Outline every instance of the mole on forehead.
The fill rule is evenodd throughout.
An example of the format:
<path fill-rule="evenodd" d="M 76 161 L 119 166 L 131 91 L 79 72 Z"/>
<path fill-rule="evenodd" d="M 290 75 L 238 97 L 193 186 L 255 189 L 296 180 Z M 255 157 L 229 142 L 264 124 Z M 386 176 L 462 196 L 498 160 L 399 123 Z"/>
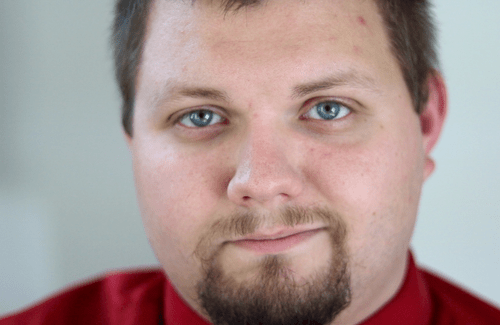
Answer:
<path fill-rule="evenodd" d="M 364 17 L 363 16 L 359 16 L 358 19 L 358 21 L 361 25 L 366 26 L 367 24 L 367 23 Z"/>

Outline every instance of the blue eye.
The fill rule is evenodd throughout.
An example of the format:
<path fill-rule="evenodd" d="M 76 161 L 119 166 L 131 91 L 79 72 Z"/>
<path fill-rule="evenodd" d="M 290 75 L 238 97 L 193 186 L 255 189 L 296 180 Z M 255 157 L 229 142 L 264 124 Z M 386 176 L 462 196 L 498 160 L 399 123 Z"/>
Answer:
<path fill-rule="evenodd" d="M 182 116 L 178 122 L 188 127 L 205 127 L 219 122 L 223 119 L 221 116 L 209 110 L 205 110 L 196 110 L 188 113 Z"/>
<path fill-rule="evenodd" d="M 317 119 L 331 120 L 335 119 L 339 119 L 349 114 L 351 110 L 345 106 L 337 102 L 333 101 L 324 101 L 326 102 L 321 102 L 313 106 L 305 115 L 310 118 Z"/>

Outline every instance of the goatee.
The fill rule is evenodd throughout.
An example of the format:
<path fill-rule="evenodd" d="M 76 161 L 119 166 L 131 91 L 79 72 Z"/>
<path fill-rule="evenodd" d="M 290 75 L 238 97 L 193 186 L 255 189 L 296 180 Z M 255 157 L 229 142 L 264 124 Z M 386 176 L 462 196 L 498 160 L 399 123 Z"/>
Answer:
<path fill-rule="evenodd" d="M 205 273 L 197 288 L 201 305 L 214 325 L 234 325 L 238 324 L 251 325 L 263 324 L 267 325 L 330 324 L 339 313 L 349 305 L 351 296 L 347 254 L 345 246 L 347 233 L 345 224 L 340 216 L 326 209 L 286 208 L 279 217 L 279 223 L 289 226 L 293 226 L 320 220 L 326 222 L 332 249 L 332 256 L 327 265 L 315 271 L 305 279 L 298 283 L 291 271 L 291 262 L 285 254 L 270 254 L 261 259 L 256 269 L 257 276 L 240 282 L 224 272 L 219 259 L 223 247 L 218 248 L 202 259 Z M 208 238 L 232 232 L 239 235 L 245 235 L 254 232 L 264 220 L 253 215 L 245 214 L 231 217 L 225 221 L 219 221 L 207 236 Z M 205 238 L 200 244 L 205 245 L 211 242 Z"/>

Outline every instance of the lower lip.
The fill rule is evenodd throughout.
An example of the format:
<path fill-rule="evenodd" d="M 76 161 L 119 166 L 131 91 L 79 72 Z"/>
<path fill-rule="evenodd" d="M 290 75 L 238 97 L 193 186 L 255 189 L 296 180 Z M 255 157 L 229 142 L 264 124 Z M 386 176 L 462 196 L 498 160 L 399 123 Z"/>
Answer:
<path fill-rule="evenodd" d="M 324 229 L 316 229 L 314 230 L 306 231 L 295 234 L 285 237 L 276 239 L 254 240 L 240 240 L 232 242 L 234 244 L 239 247 L 263 254 L 273 254 L 282 252 L 307 240 L 315 235 Z"/>

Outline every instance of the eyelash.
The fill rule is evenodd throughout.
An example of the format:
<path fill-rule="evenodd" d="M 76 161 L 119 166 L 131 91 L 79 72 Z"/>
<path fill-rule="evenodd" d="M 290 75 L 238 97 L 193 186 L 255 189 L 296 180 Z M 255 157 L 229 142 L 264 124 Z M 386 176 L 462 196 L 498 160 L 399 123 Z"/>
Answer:
<path fill-rule="evenodd" d="M 312 106 L 306 105 L 310 107 L 307 112 L 300 117 L 301 120 L 321 120 L 326 121 L 335 120 L 339 120 L 353 112 L 353 110 L 347 105 L 338 100 L 330 100 L 326 100 L 316 101 Z M 335 109 L 336 115 L 330 119 L 326 119 L 306 117 L 306 115 L 310 115 L 314 108 L 321 104 L 325 104 L 328 103 L 333 103 L 330 105 L 325 105 L 325 108 L 328 107 L 328 110 Z M 212 114 L 208 122 L 211 123 L 214 116 L 217 116 L 217 122 L 227 122 L 227 120 L 219 114 L 208 108 L 199 108 L 190 111 L 180 116 L 174 123 L 177 124 L 182 124 L 181 121 L 185 118 L 189 118 L 189 116 L 195 113 L 208 112 Z M 184 124 L 185 127 L 194 129 L 199 128 L 204 128 L 209 126 L 219 124 L 210 124 L 202 126 L 198 125 L 197 127 L 190 119 L 190 123 L 194 126 L 188 126 Z M 317 115 L 321 115 L 321 113 L 317 113 Z M 342 115 L 339 117 L 337 116 Z"/>

